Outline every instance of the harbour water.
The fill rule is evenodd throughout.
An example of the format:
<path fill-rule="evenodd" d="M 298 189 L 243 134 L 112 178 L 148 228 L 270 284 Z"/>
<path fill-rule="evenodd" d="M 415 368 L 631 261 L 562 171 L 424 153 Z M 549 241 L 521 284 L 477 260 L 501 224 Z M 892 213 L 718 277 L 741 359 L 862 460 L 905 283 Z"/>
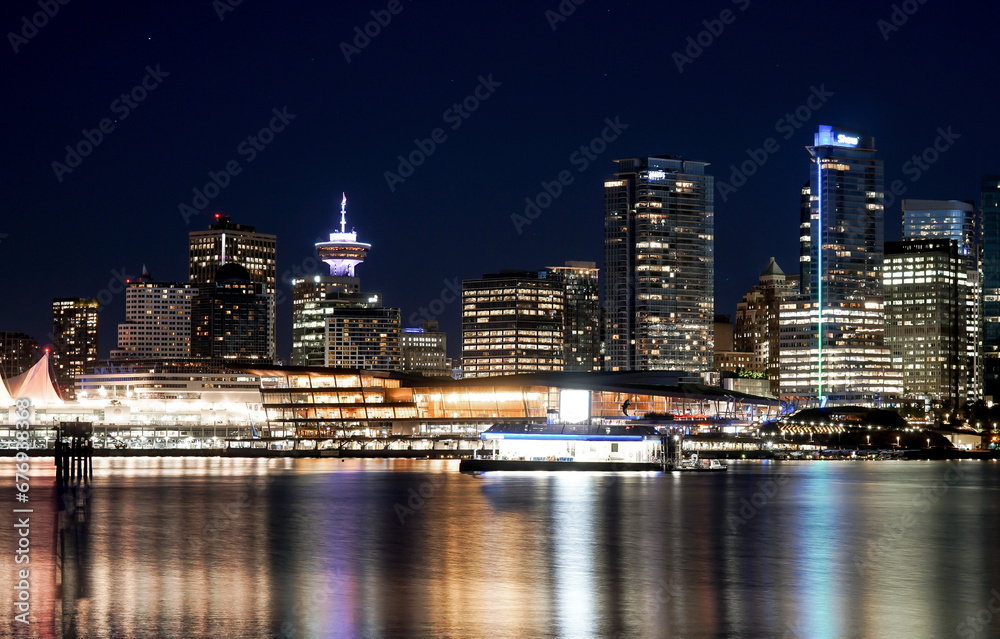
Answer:
<path fill-rule="evenodd" d="M 63 530 L 72 532 L 71 550 L 57 553 L 59 517 L 51 458 L 33 458 L 30 473 L 30 626 L 13 621 L 17 582 L 15 509 L 14 459 L 0 460 L 0 504 L 6 524 L 0 528 L 0 599 L 9 620 L 0 627 L 2 637 L 252 638 L 461 637 L 1000 637 L 1000 544 L 1000 465 L 996 462 L 735 462 L 726 473 L 513 473 L 459 474 L 457 461 L 290 459 L 96 458 L 91 492 L 64 503 Z"/>

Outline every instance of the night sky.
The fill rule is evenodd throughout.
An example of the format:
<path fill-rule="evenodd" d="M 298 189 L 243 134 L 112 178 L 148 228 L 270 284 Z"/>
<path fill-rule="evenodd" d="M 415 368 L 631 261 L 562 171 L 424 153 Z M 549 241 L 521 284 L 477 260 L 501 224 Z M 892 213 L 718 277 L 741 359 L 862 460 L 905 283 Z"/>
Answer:
<path fill-rule="evenodd" d="M 227 0 L 169 3 L 52 3 L 40 29 L 23 25 L 41 10 L 37 1 L 13 0 L 2 7 L 3 138 L 0 330 L 22 330 L 48 343 L 52 297 L 97 297 L 120 274 L 136 276 L 145 263 L 157 281 L 186 281 L 188 231 L 206 229 L 216 211 L 278 237 L 278 274 L 285 301 L 278 307 L 279 357 L 290 353 L 292 268 L 311 267 L 312 244 L 339 223 L 340 193 L 348 193 L 348 222 L 373 249 L 359 272 L 364 290 L 381 292 L 409 324 L 422 307 L 439 311 L 453 357 L 460 352 L 460 304 L 441 292 L 464 279 L 507 268 L 536 269 L 573 260 L 603 261 L 603 183 L 615 170 L 615 158 L 667 154 L 710 162 L 716 181 L 716 312 L 730 314 L 772 255 L 787 272 L 797 271 L 799 189 L 808 177 L 808 146 L 819 124 L 838 124 L 870 131 L 885 165 L 886 185 L 901 179 L 909 198 L 977 200 L 981 173 L 1000 172 L 997 125 L 997 3 L 928 1 L 897 3 L 885 2 L 773 3 L 751 0 L 684 3 L 571 0 L 539 2 L 429 3 L 420 1 L 282 4 L 245 0 L 234 7 Z M 511 219 L 564 170 L 574 178 L 541 214 L 518 230 Z M 737 191 L 720 194 L 721 183 L 771 137 L 778 146 Z M 102 358 L 115 346 L 117 324 L 124 319 L 124 294 L 104 293 L 110 302 L 100 315 Z M 385 177 L 440 128 L 433 152 L 400 183 Z M 104 138 L 73 168 L 66 155 L 106 118 Z M 216 196 L 196 203 L 194 194 L 229 165 L 239 170 Z M 886 240 L 899 239 L 899 198 L 886 212 Z M 387 25 L 345 54 L 375 12 Z M 590 150 L 593 160 L 580 151 L 617 119 L 624 127 Z M 934 164 L 906 164 L 938 142 Z M 473 112 L 453 110 L 480 87 Z M 273 122 L 279 132 L 250 141 Z M 790 114 L 800 128 L 778 124 Z"/>

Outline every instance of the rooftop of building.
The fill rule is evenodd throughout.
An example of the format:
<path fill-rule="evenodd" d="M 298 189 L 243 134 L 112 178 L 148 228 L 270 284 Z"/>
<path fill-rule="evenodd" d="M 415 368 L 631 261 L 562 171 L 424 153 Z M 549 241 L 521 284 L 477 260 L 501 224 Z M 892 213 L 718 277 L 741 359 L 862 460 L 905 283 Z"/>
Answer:
<path fill-rule="evenodd" d="M 669 371 L 585 372 L 537 372 L 488 377 L 465 378 L 457 380 L 446 377 L 427 377 L 400 372 L 301 366 L 246 366 L 246 370 L 263 378 L 283 374 L 307 374 L 313 377 L 336 375 L 362 375 L 398 379 L 401 387 L 419 387 L 462 388 L 508 386 L 542 386 L 622 393 L 622 402 L 633 394 L 648 394 L 686 397 L 695 400 L 714 400 L 735 399 L 757 404 L 778 404 L 777 400 L 681 380 L 689 377 L 686 372 Z"/>
<path fill-rule="evenodd" d="M 776 262 L 774 257 L 770 257 L 770 260 L 768 264 L 762 271 L 760 275 L 765 276 L 784 275 L 783 271 Z"/>

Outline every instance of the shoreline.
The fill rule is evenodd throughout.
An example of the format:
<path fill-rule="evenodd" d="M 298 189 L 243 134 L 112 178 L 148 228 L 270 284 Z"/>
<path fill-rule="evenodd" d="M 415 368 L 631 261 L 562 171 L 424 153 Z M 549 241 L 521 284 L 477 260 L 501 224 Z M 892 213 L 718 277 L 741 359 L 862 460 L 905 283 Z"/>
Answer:
<path fill-rule="evenodd" d="M 430 450 L 274 450 L 259 448 L 229 448 L 225 449 L 94 449 L 93 457 L 124 458 L 151 457 L 234 458 L 320 458 L 345 459 L 471 459 L 474 449 Z M 843 449 L 840 457 L 828 456 L 817 458 L 794 458 L 768 451 L 757 451 L 733 453 L 698 451 L 700 458 L 739 461 L 767 460 L 778 461 L 863 461 L 872 459 L 864 455 L 865 450 Z M 921 460 L 958 460 L 963 459 L 988 461 L 1000 459 L 1000 450 L 920 449 L 901 451 L 891 459 L 878 461 Z M 26 452 L 32 457 L 53 457 L 54 449 L 33 449 Z M 15 456 L 18 451 L 14 449 L 2 449 L 0 453 L 0 458 Z M 859 453 L 858 457 L 851 457 L 850 453 Z"/>

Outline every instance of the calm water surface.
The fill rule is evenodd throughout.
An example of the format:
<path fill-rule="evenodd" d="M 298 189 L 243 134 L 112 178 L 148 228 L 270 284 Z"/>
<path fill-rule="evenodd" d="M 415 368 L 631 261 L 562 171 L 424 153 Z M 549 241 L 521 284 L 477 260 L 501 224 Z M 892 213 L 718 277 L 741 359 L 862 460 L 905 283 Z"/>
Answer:
<path fill-rule="evenodd" d="M 999 637 L 1000 585 L 1000 468 L 996 462 L 817 462 L 740 463 L 719 474 L 491 473 L 476 477 L 457 473 L 457 462 L 380 460 L 99 459 L 86 509 L 77 508 L 60 558 L 57 547 L 59 517 L 50 459 L 33 459 L 31 475 L 31 626 L 5 621 L 0 637 L 254 638 L 399 637 Z M 17 535 L 12 524 L 0 528 L 0 598 L 5 611 L 13 611 Z M 0 460 L 2 521 L 14 523 L 13 459 Z"/>

